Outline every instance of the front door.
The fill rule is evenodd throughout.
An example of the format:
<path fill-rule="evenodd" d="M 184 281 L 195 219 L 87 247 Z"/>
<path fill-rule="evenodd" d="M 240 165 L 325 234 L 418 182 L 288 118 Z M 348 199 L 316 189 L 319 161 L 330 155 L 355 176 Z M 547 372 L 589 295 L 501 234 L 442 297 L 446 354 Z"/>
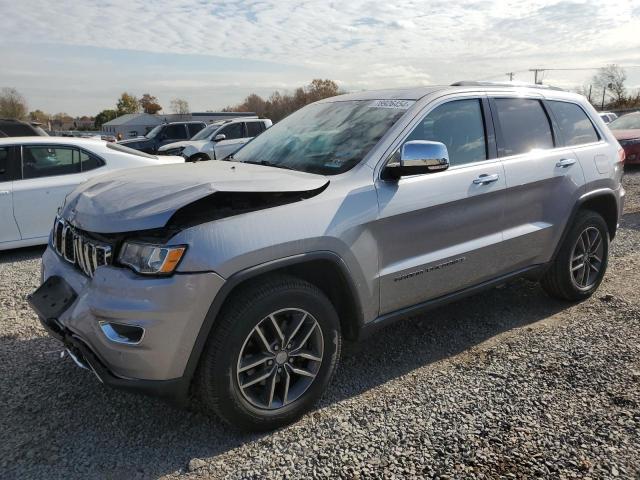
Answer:
<path fill-rule="evenodd" d="M 379 202 L 379 217 L 373 228 L 380 250 L 380 313 L 384 314 L 457 291 L 502 274 L 500 257 L 505 201 L 505 181 L 502 163 L 495 156 L 495 148 L 491 143 L 494 135 L 486 135 L 491 129 L 488 114 L 488 104 L 480 98 L 465 98 L 440 104 L 424 117 L 404 141 L 415 140 L 439 141 L 447 145 L 450 161 L 450 169 L 441 172 L 405 177 L 397 181 L 379 179 L 376 184 Z"/>
<path fill-rule="evenodd" d="M 220 130 L 216 135 L 223 134 L 227 137 L 223 140 L 214 143 L 215 159 L 219 160 L 223 159 L 232 154 L 248 141 L 244 131 L 244 124 L 241 122 L 237 122 L 229 125 Z"/>

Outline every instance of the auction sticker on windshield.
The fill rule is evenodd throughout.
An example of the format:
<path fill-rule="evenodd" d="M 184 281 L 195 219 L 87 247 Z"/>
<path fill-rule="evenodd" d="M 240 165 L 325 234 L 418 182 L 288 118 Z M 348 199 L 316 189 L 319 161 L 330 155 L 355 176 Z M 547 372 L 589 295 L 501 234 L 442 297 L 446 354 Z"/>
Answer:
<path fill-rule="evenodd" d="M 376 100 L 371 103 L 368 107 L 377 108 L 401 109 L 405 110 L 411 107 L 415 102 L 414 100 L 404 100 L 388 99 L 383 100 Z"/>

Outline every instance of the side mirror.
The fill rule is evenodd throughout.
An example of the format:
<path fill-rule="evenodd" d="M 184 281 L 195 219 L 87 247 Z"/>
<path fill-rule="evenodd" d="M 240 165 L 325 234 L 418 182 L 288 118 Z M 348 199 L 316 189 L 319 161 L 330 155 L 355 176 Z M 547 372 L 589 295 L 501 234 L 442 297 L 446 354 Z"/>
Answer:
<path fill-rule="evenodd" d="M 388 178 L 398 178 L 405 176 L 430 173 L 445 170 L 449 167 L 449 158 L 447 148 L 442 142 L 416 140 L 407 142 L 403 145 L 401 150 L 400 161 L 388 164 L 385 169 L 385 176 Z"/>
<path fill-rule="evenodd" d="M 226 139 L 226 135 L 224 134 L 217 134 L 214 138 L 214 142 L 218 142 Z"/>

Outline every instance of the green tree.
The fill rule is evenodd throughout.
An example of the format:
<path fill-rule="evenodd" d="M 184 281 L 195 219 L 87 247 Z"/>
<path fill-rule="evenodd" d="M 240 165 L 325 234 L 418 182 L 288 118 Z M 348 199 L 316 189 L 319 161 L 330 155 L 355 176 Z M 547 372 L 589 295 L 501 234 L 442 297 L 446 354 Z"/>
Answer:
<path fill-rule="evenodd" d="M 162 110 L 162 106 L 158 102 L 157 97 L 153 96 L 146 92 L 139 101 L 139 103 L 144 112 L 148 114 L 155 114 L 159 111 Z"/>
<path fill-rule="evenodd" d="M 103 124 L 116 118 L 118 115 L 117 111 L 112 109 L 105 109 L 96 115 L 95 120 L 95 129 L 101 129 Z"/>
<path fill-rule="evenodd" d="M 24 119 L 27 115 L 28 109 L 26 99 L 14 88 L 3 88 L 0 92 L 0 118 Z"/>
<path fill-rule="evenodd" d="M 125 92 L 120 95 L 121 96 L 117 103 L 116 109 L 118 116 L 129 114 L 138 113 L 140 109 L 140 105 L 138 100 L 135 96 Z"/>

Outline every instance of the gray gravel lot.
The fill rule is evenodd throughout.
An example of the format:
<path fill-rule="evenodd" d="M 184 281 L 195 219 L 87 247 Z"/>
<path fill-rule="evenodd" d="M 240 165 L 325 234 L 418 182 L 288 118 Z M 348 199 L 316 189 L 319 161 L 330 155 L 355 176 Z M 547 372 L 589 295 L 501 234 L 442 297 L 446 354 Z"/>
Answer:
<path fill-rule="evenodd" d="M 293 426 L 265 435 L 244 435 L 199 414 L 178 410 L 152 399 L 106 389 L 90 373 L 77 369 L 68 358 L 60 359 L 61 345 L 46 336 L 24 299 L 38 285 L 40 248 L 0 253 L 0 478 L 253 478 L 364 477 L 505 478 L 640 478 L 640 244 L 640 170 L 626 175 L 627 213 L 614 244 L 610 267 L 602 287 L 591 300 L 573 305 L 548 299 L 536 284 L 520 280 L 389 328 L 361 344 L 348 348 L 336 377 L 318 408 Z"/>

